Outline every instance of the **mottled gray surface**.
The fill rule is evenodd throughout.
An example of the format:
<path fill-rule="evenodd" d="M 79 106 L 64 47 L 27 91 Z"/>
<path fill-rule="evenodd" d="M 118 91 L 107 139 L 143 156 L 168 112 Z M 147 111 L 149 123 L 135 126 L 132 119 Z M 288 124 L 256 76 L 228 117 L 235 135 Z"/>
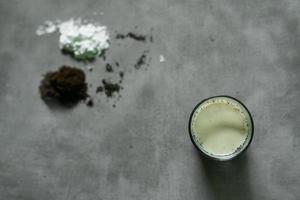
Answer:
<path fill-rule="evenodd" d="M 0 55 L 1 59 L 0 86 L 0 200 L 7 200 L 123 200 L 206 199 L 210 200 L 255 199 L 276 199 L 295 200 L 300 198 L 300 108 L 300 80 L 300 25 L 300 2 L 296 0 L 231 0 L 227 1 L 181 0 L 51 0 L 0 0 Z M 49 109 L 39 97 L 38 88 L 42 74 L 63 64 L 82 66 L 59 52 L 57 34 L 39 37 L 34 34 L 37 26 L 46 20 L 67 19 L 73 16 L 86 16 L 95 11 L 105 13 L 93 17 L 98 21 L 107 25 L 111 32 L 116 30 L 127 31 L 138 25 L 138 31 L 146 32 L 153 28 L 154 43 L 145 45 L 125 41 L 119 46 L 113 42 L 107 60 L 118 60 L 126 70 L 122 97 L 115 108 L 103 95 L 96 95 L 95 108 L 88 108 L 84 103 L 70 110 Z M 249 150 L 238 159 L 224 163 L 217 163 L 201 158 L 190 141 L 187 130 L 189 114 L 197 102 L 204 98 L 220 94 L 231 95 L 243 101 L 252 113 L 255 125 L 255 137 Z M 133 70 L 134 61 L 144 49 L 150 49 L 152 60 L 149 69 Z M 99 60 L 95 64 L 95 70 L 87 74 L 94 87 L 105 77 L 103 61 Z M 159 63 L 159 54 L 165 55 L 167 62 Z M 90 93 L 95 96 L 94 88 Z"/>

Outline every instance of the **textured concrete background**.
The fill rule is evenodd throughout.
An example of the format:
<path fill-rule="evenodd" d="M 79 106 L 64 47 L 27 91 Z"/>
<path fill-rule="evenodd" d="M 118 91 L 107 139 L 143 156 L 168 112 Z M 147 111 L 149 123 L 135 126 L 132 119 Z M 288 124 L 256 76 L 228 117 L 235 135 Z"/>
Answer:
<path fill-rule="evenodd" d="M 66 0 L 0 0 L 0 55 L 1 59 L 0 86 L 0 200 L 96 200 L 135 199 L 140 200 L 225 199 L 276 199 L 295 200 L 300 198 L 300 108 L 300 80 L 300 25 L 300 2 L 296 0 L 231 0 L 227 1 L 183 0 Z M 111 101 L 106 101 L 104 96 L 98 96 L 93 109 L 81 104 L 70 110 L 50 110 L 39 97 L 38 88 L 42 74 L 63 64 L 82 66 L 58 51 L 58 36 L 54 34 L 41 37 L 35 35 L 36 28 L 46 20 L 67 19 L 73 16 L 85 16 L 94 11 L 105 13 L 101 16 L 94 16 L 96 20 L 108 26 L 110 30 L 129 30 L 138 24 L 138 29 L 145 32 L 153 28 L 154 43 L 150 45 L 152 61 L 148 70 L 131 71 L 133 62 L 129 59 L 137 56 L 144 47 L 131 43 L 119 51 L 113 43 L 108 58 L 121 60 L 126 71 L 121 99 L 113 109 Z M 230 162 L 218 163 L 203 159 L 195 149 L 190 141 L 187 130 L 189 114 L 199 101 L 210 96 L 222 94 L 231 95 L 243 101 L 252 113 L 255 125 L 255 136 L 251 146 L 243 156 Z M 98 60 L 92 73 L 88 73 L 88 79 L 96 85 L 100 83 L 103 76 L 103 61 Z M 159 64 L 159 54 L 165 54 L 166 62 Z"/>

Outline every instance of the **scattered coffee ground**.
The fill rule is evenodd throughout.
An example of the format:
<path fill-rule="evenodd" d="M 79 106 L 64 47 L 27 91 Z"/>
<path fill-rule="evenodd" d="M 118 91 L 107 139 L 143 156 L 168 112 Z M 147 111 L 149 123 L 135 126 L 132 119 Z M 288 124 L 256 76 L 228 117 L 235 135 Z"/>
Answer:
<path fill-rule="evenodd" d="M 106 61 L 106 51 L 103 51 L 103 52 L 100 57 L 102 57 L 103 61 Z"/>
<path fill-rule="evenodd" d="M 150 40 L 151 43 L 153 43 L 153 36 L 151 35 L 149 40 Z"/>
<path fill-rule="evenodd" d="M 121 71 L 119 73 L 120 78 L 123 79 L 124 75 L 124 73 L 125 72 Z"/>
<path fill-rule="evenodd" d="M 90 98 L 86 103 L 87 106 L 89 107 L 93 107 L 94 106 L 94 102 L 93 99 Z"/>
<path fill-rule="evenodd" d="M 115 62 L 116 67 L 119 67 L 119 62 Z"/>
<path fill-rule="evenodd" d="M 96 93 L 103 92 L 103 87 L 102 86 L 98 86 L 96 90 Z"/>
<path fill-rule="evenodd" d="M 58 101 L 64 105 L 70 105 L 75 104 L 82 100 L 84 100 L 88 97 L 87 90 L 87 85 L 85 81 L 85 73 L 80 69 L 74 67 L 66 66 L 62 66 L 56 71 L 51 71 L 46 74 L 41 82 L 39 89 L 41 97 L 46 103 L 54 101 Z"/>
<path fill-rule="evenodd" d="M 130 32 L 126 34 L 123 34 L 117 33 L 116 37 L 114 38 L 119 39 L 123 39 L 130 38 L 134 40 L 142 42 L 146 42 L 146 40 L 147 36 L 142 34 L 132 33 L 134 32 Z"/>
<path fill-rule="evenodd" d="M 146 64 L 147 55 L 148 51 L 144 51 L 140 57 L 138 59 L 135 65 L 133 66 L 137 69 L 140 69 L 142 65 Z"/>
<path fill-rule="evenodd" d="M 109 72 L 113 72 L 113 70 L 112 66 L 108 63 L 106 65 L 106 71 Z"/>
<path fill-rule="evenodd" d="M 124 72 L 122 71 L 120 71 L 119 74 L 120 78 L 119 83 L 121 84 L 123 81 L 124 76 Z"/>
<path fill-rule="evenodd" d="M 127 35 L 127 37 L 131 38 L 138 41 L 146 41 L 146 36 L 145 35 L 141 35 L 140 33 L 140 35 L 135 33 L 129 32 Z"/>
<path fill-rule="evenodd" d="M 123 39 L 127 38 L 127 36 L 123 34 L 117 33 L 116 37 L 114 38 L 119 39 Z"/>
<path fill-rule="evenodd" d="M 103 85 L 103 88 L 105 93 L 107 97 L 112 97 L 114 93 L 118 93 L 119 92 L 121 88 L 119 84 L 117 83 L 112 83 L 111 81 L 103 79 L 102 81 Z"/>

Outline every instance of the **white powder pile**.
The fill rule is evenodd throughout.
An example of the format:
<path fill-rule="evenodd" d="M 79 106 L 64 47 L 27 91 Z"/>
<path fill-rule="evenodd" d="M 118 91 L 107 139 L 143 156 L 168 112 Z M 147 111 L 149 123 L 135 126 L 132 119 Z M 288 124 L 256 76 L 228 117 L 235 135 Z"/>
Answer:
<path fill-rule="evenodd" d="M 50 21 L 46 20 L 48 21 L 45 21 L 43 25 L 39 26 L 37 30 L 36 29 L 36 34 L 40 36 L 41 35 L 52 33 L 56 31 L 57 27 L 57 23 Z"/>
<path fill-rule="evenodd" d="M 85 23 L 80 19 L 71 19 L 67 21 L 63 22 L 57 21 L 55 22 L 47 21 L 41 26 L 36 31 L 37 35 L 41 35 L 51 33 L 57 31 L 60 33 L 59 44 L 60 48 L 66 52 L 71 53 L 76 58 L 82 60 L 86 60 L 93 59 L 97 56 L 101 55 L 105 50 L 109 48 L 109 34 L 107 30 L 106 26 L 102 26 L 91 23 Z"/>

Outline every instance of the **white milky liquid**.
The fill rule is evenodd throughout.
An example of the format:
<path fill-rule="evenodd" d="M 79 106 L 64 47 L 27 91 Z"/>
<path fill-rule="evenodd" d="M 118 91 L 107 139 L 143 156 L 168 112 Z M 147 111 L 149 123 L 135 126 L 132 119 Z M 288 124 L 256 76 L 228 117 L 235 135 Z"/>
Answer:
<path fill-rule="evenodd" d="M 243 144 L 247 141 L 249 135 L 252 128 L 250 122 L 250 117 L 248 113 L 245 108 L 236 101 L 232 99 L 225 97 L 216 97 L 206 101 L 200 105 L 194 112 L 192 116 L 191 123 L 191 133 L 196 145 L 206 153 L 211 155 L 222 156 L 229 155 L 234 153 L 241 148 L 243 148 Z"/>

